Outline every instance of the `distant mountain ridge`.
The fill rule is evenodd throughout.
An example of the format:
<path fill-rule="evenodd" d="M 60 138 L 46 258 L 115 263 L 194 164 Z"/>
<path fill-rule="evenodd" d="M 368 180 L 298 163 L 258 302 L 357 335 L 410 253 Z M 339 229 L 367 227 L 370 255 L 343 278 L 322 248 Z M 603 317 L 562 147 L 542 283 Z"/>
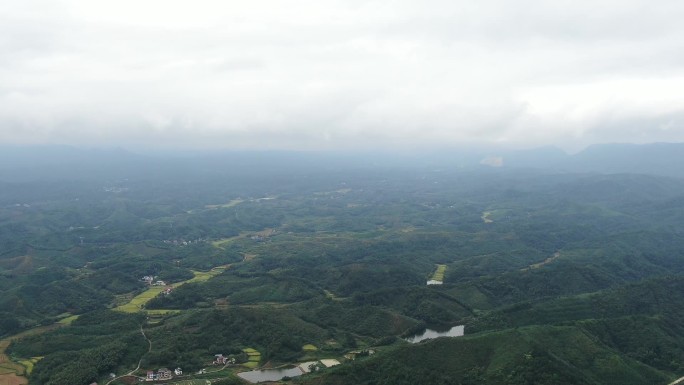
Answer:
<path fill-rule="evenodd" d="M 319 171 L 331 172 L 345 170 L 383 168 L 483 169 L 532 169 L 571 173 L 644 174 L 683 178 L 684 174 L 684 143 L 653 143 L 649 144 L 597 144 L 571 155 L 556 147 L 548 146 L 523 150 L 513 150 L 497 148 L 459 148 L 435 151 L 394 151 L 385 149 L 374 152 L 354 151 L 220 151 L 202 152 L 192 151 L 151 155 L 132 152 L 121 148 L 97 149 L 87 149 L 65 146 L 0 146 L 0 180 L 29 180 L 47 177 L 58 179 L 79 179 L 80 173 L 84 177 L 96 175 L 105 170 L 121 176 L 160 172 L 165 173 L 181 170 L 186 173 L 198 172 L 222 164 L 241 172 L 300 172 Z"/>
<path fill-rule="evenodd" d="M 595 144 L 573 155 L 568 154 L 555 147 L 545 147 L 527 150 L 494 152 L 483 155 L 483 160 L 488 156 L 497 156 L 501 158 L 501 167 L 512 168 L 525 168 L 546 169 L 563 172 L 590 172 L 610 174 L 632 173 L 677 177 L 684 177 L 684 143 L 653 143 L 651 144 Z"/>

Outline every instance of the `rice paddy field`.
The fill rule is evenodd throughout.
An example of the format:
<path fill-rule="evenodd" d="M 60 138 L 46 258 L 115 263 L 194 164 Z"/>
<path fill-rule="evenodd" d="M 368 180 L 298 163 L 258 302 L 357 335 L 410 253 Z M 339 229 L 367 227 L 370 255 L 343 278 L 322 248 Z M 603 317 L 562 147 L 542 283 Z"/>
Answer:
<path fill-rule="evenodd" d="M 256 350 L 252 348 L 246 348 L 242 350 L 249 356 L 248 360 L 249 361 L 243 364 L 243 365 L 251 369 L 254 369 L 258 367 L 261 359 L 261 353 Z"/>
<path fill-rule="evenodd" d="M 132 298 L 129 302 L 114 308 L 114 310 L 129 313 L 133 313 L 143 311 L 145 304 L 158 295 L 167 287 L 164 286 L 151 286 L 144 292 Z M 214 268 L 207 272 L 197 271 L 192 271 L 194 277 L 188 280 L 175 283 L 171 285 L 174 289 L 186 283 L 203 282 L 224 272 L 229 266 L 227 265 Z M 159 310 L 148 314 L 160 316 L 164 311 L 167 315 L 171 310 Z"/>
<path fill-rule="evenodd" d="M 19 363 L 25 367 L 25 371 L 28 376 L 32 373 L 34 365 L 44 357 L 32 357 L 31 359 L 18 361 L 20 362 Z"/>
<path fill-rule="evenodd" d="M 137 312 L 142 311 L 145 304 L 158 295 L 164 290 L 164 286 L 153 286 L 148 289 L 142 293 L 136 296 L 129 302 L 123 305 L 117 307 L 113 310 L 129 313 L 133 313 Z"/>

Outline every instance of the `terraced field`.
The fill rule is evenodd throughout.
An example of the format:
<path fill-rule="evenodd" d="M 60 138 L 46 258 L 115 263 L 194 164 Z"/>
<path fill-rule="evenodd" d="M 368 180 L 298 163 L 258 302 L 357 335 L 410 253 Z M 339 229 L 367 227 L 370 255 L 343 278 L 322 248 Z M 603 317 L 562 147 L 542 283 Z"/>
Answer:
<path fill-rule="evenodd" d="M 20 385 L 27 384 L 28 380 L 24 376 L 31 373 L 34 364 L 43 357 L 36 357 L 18 362 L 12 362 L 5 352 L 12 340 L 31 335 L 40 334 L 55 329 L 65 324 L 54 324 L 52 325 L 39 327 L 25 331 L 16 335 L 0 340 L 0 385 Z"/>
<path fill-rule="evenodd" d="M 242 350 L 249 356 L 248 362 L 244 363 L 243 365 L 251 369 L 254 369 L 258 367 L 261 359 L 261 353 L 256 350 L 252 348 L 246 348 Z"/>

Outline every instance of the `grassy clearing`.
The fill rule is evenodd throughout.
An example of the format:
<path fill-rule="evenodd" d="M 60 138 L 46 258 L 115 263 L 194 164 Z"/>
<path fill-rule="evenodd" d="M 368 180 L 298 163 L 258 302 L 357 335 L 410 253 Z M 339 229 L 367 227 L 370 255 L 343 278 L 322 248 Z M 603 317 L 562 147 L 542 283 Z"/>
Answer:
<path fill-rule="evenodd" d="M 58 323 L 64 325 L 69 325 L 79 317 L 79 315 L 73 315 L 66 317 L 59 320 Z"/>
<path fill-rule="evenodd" d="M 548 258 L 541 262 L 535 264 L 531 264 L 529 267 L 521 269 L 521 271 L 526 271 L 532 269 L 537 269 L 542 267 L 552 262 L 558 258 L 560 257 L 560 252 L 556 252 L 553 256 Z"/>
<path fill-rule="evenodd" d="M 240 199 L 234 199 L 229 202 L 224 204 L 212 205 L 205 205 L 205 208 L 210 209 L 224 208 L 228 208 L 233 207 L 239 204 L 244 202 L 244 200 Z"/>
<path fill-rule="evenodd" d="M 447 268 L 447 265 L 439 264 L 441 265 L 437 265 L 437 269 L 431 278 L 431 280 L 440 281 L 438 282 L 443 282 L 445 273 Z"/>
<path fill-rule="evenodd" d="M 498 209 L 494 209 L 483 212 L 481 218 L 484 223 L 492 223 L 498 220 L 504 219 L 506 216 L 510 215 L 513 209 L 507 208 L 500 208 Z"/>
<path fill-rule="evenodd" d="M 324 291 L 326 298 L 333 299 L 331 300 L 340 301 L 345 299 L 337 296 L 333 293 L 327 290 L 324 290 Z"/>
<path fill-rule="evenodd" d="M 222 249 L 227 245 L 232 242 L 241 238 L 245 237 L 245 233 L 240 235 L 232 237 L 219 239 L 215 241 L 212 241 L 212 245 L 217 248 Z"/>
<path fill-rule="evenodd" d="M 484 223 L 493 223 L 494 221 L 489 217 L 493 214 L 492 213 L 491 211 L 484 211 L 481 217 Z"/>

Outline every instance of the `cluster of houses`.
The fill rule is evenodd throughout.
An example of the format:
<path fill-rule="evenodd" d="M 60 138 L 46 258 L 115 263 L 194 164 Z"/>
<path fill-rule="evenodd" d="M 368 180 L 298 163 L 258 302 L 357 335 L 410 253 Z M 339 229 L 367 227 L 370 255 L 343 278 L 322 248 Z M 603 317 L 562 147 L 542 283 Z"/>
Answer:
<path fill-rule="evenodd" d="M 222 355 L 224 354 L 215 354 L 215 358 L 213 362 L 213 365 L 218 365 L 235 364 L 236 361 L 235 358 L 229 358 Z"/>
<path fill-rule="evenodd" d="M 154 280 L 158 277 L 150 275 L 146 275 L 141 278 L 141 280 L 147 283 L 148 285 L 153 286 L 165 286 L 166 284 L 164 281 L 160 280 Z"/>
<path fill-rule="evenodd" d="M 103 189 L 105 192 L 118 193 L 126 192 L 130 189 L 126 187 L 103 187 Z"/>
<path fill-rule="evenodd" d="M 176 240 L 178 239 L 170 240 L 164 240 L 163 243 L 176 246 L 186 246 L 203 242 L 207 241 L 206 240 L 202 238 L 198 238 L 194 240 L 184 241 L 186 240 Z"/>
<path fill-rule="evenodd" d="M 352 351 L 344 355 L 344 358 L 348 360 L 354 360 L 358 357 L 367 356 L 375 354 L 377 352 L 373 349 L 364 349 L 366 350 L 362 350 Z"/>
<path fill-rule="evenodd" d="M 173 289 L 173 287 L 167 284 L 165 281 L 161 280 L 154 280 L 158 277 L 150 275 L 146 275 L 141 278 L 141 280 L 148 284 L 150 286 L 166 286 L 162 292 L 162 293 L 166 295 L 170 294 Z"/>
<path fill-rule="evenodd" d="M 168 380 L 173 378 L 173 375 L 179 376 L 183 374 L 181 368 L 176 368 L 173 372 L 166 368 L 160 368 L 156 372 L 152 371 L 148 371 L 145 380 L 148 381 L 153 381 Z"/>

